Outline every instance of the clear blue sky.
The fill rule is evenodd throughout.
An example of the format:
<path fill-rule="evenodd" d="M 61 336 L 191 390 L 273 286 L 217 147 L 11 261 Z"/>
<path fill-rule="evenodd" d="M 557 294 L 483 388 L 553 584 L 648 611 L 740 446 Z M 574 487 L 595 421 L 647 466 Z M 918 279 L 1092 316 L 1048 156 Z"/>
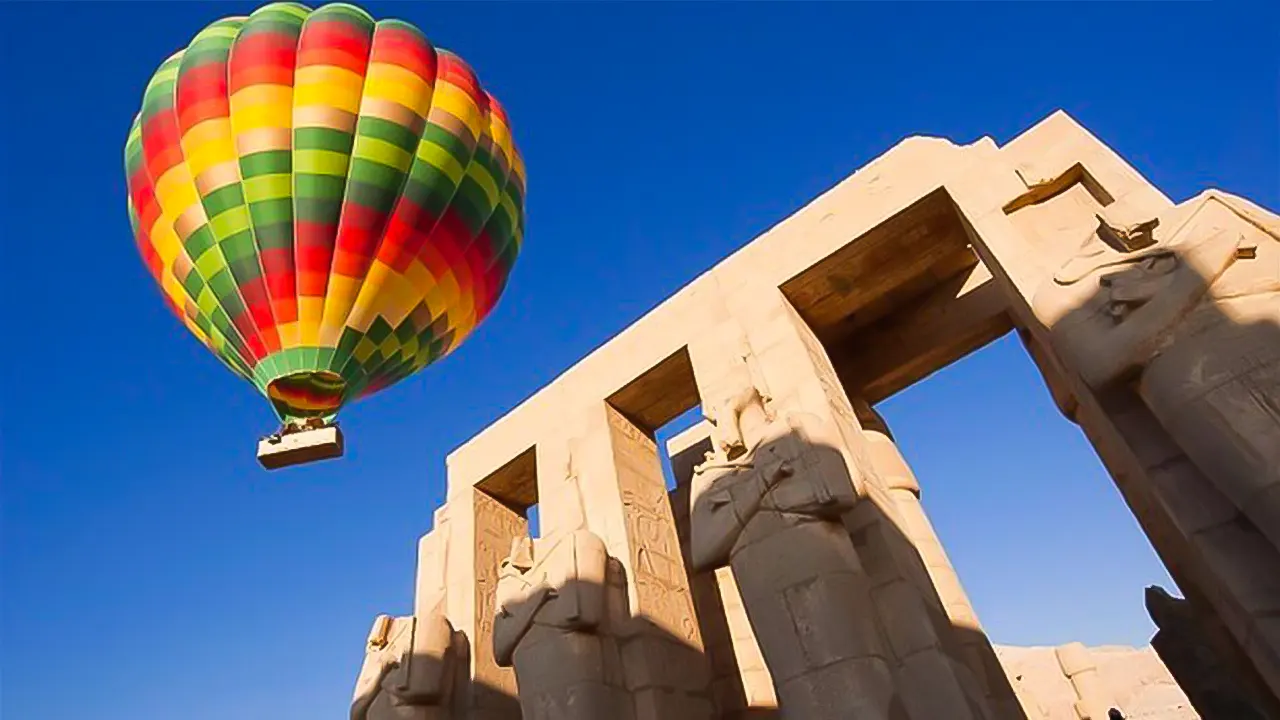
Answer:
<path fill-rule="evenodd" d="M 218 364 L 169 317 L 132 247 L 125 209 L 121 147 L 145 83 L 157 64 L 208 22 L 256 5 L 183 2 L 6 4 L 1 8 L 3 271 L 3 488 L 3 717 L 7 720 L 229 720 L 312 720 L 344 716 L 372 616 L 409 609 L 415 544 L 444 493 L 444 455 L 699 273 L 909 134 L 932 134 L 966 143 L 986 134 L 1003 143 L 1057 108 L 1065 108 L 1177 201 L 1216 185 L 1280 207 L 1275 12 L 1218 4 L 628 4 L 366 3 L 375 17 L 400 16 L 467 59 L 509 110 L 530 174 L 527 242 L 506 295 L 482 329 L 445 362 L 343 414 L 350 449 L 346 460 L 267 475 L 254 462 L 255 439 L 275 427 L 267 403 Z M 1143 643 L 1152 631 L 1141 605 L 1143 586 L 1167 577 L 1081 434 L 1058 416 L 1021 348 L 1008 338 L 882 405 L 925 488 L 925 501 L 984 622 L 998 643 Z"/>

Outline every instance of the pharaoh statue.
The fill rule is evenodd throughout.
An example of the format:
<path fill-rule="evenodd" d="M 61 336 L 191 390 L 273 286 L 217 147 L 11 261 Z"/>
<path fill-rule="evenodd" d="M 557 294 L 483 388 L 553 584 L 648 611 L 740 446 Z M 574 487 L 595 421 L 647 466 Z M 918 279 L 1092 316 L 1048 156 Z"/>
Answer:
<path fill-rule="evenodd" d="M 1280 547 L 1280 217 L 1236 196 L 1210 190 L 1155 217 L 1136 223 L 1110 208 L 1078 252 L 1036 291 L 1032 309 L 1050 331 L 1051 342 L 1068 367 L 1095 391 L 1128 383 L 1189 458 L 1276 547 Z"/>
<path fill-rule="evenodd" d="M 875 628 L 867 579 L 841 517 L 857 502 L 853 482 L 833 430 L 809 413 L 790 413 L 778 418 L 765 407 L 768 401 L 751 382 L 725 401 L 709 408 L 713 448 L 694 472 L 691 488 L 690 554 L 695 570 L 704 571 L 727 565 L 732 569 L 749 619 L 774 682 L 782 716 L 807 719 L 844 718 L 880 720 L 890 718 L 894 684 Z"/>
<path fill-rule="evenodd" d="M 606 612 L 606 575 L 608 556 L 602 539 L 584 528 L 543 540 L 533 540 L 527 536 L 514 539 L 510 554 L 501 564 L 496 592 L 497 610 L 493 632 L 494 654 L 498 666 L 514 666 L 523 718 L 527 720 L 585 720 L 629 717 L 630 711 L 624 689 L 608 682 L 603 631 Z"/>
<path fill-rule="evenodd" d="M 392 617 L 380 614 L 375 620 L 366 645 L 366 654 L 356 686 L 350 714 L 351 720 L 444 720 L 451 717 L 450 703 L 459 665 L 459 649 L 452 626 L 444 616 L 442 603 L 438 603 L 425 617 Z"/>

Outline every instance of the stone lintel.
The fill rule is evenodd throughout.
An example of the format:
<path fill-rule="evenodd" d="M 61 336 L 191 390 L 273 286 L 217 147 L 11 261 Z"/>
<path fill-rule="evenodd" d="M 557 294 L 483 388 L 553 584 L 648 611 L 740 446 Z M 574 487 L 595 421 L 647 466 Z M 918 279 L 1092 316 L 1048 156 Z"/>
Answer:
<path fill-rule="evenodd" d="M 1028 189 L 1010 168 L 1008 182 L 975 189 L 971 185 L 990 176 L 992 160 L 1011 168 L 1052 150 L 1049 172 L 1081 163 L 1103 184 L 1112 179 L 1134 180 L 1127 191 L 1156 204 L 1169 202 L 1109 149 L 1060 111 L 999 148 L 988 138 L 964 147 L 940 138 L 909 137 L 693 281 L 448 456 L 450 494 L 484 481 L 540 440 L 566 407 L 577 407 L 608 398 L 637 425 L 650 431 L 689 407 L 687 369 L 680 353 L 690 340 L 726 319 L 725 301 L 734 295 L 790 286 L 789 300 L 823 338 L 891 316 L 913 302 L 935 307 L 922 297 L 960 276 L 972 275 L 976 260 L 966 248 L 970 230 L 953 209 L 957 187 L 985 208 L 998 209 Z M 980 307 L 972 316 L 950 311 L 958 339 L 952 351 L 936 353 L 939 368 L 970 345 L 1004 327 L 979 286 L 952 299 L 967 300 Z M 868 272 L 856 278 L 836 268 L 825 279 L 827 290 L 808 271 L 839 252 L 851 256 Z M 923 365 L 911 369 L 899 379 L 873 378 L 879 393 L 890 392 L 910 376 L 923 376 L 938 368 Z M 647 388 L 634 384 L 641 376 L 649 376 Z"/>

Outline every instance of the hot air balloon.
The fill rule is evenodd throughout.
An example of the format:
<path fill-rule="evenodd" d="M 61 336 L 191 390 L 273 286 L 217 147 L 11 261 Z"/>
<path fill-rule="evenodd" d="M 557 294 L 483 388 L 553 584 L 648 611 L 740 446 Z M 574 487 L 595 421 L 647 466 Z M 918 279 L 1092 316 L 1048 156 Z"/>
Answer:
<path fill-rule="evenodd" d="M 433 46 L 418 28 L 397 20 L 376 21 L 352 4 L 329 4 L 314 10 L 295 3 L 271 3 L 247 16 L 216 20 L 160 65 L 148 84 L 125 146 L 129 213 L 138 251 L 171 311 L 219 360 L 268 399 L 283 427 L 259 443 L 259 460 L 269 469 L 343 454 L 343 441 L 334 419 L 344 404 L 388 387 L 452 352 L 490 313 L 501 295 L 521 246 L 524 221 L 525 170 L 504 110 L 460 57 Z"/>

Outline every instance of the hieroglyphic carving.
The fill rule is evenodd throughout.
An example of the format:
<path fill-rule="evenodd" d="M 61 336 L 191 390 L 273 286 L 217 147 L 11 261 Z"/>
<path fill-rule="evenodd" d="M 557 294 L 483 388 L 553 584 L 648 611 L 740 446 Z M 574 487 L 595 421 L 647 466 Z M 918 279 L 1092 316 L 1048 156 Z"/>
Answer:
<path fill-rule="evenodd" d="M 693 609 L 674 521 L 668 501 L 655 440 L 610 406 L 605 406 L 611 467 L 598 467 L 600 473 L 611 472 L 617 485 L 617 502 L 621 504 L 622 534 L 609 545 L 625 551 L 621 554 L 628 564 L 632 615 L 644 615 L 647 621 L 698 648 L 701 642 L 696 625 L 692 620 Z"/>
<path fill-rule="evenodd" d="M 512 539 L 527 534 L 527 523 L 525 519 L 483 493 L 476 491 L 474 508 L 476 533 L 475 564 L 475 589 L 477 637 L 473 638 L 473 677 L 479 683 L 483 683 L 492 688 L 514 694 L 516 690 L 514 676 L 497 665 L 492 654 L 492 642 L 499 566 L 511 546 Z"/>
<path fill-rule="evenodd" d="M 860 433 L 861 426 L 851 402 L 820 340 L 800 315 L 788 304 L 786 308 L 788 321 L 792 324 L 808 359 L 808 368 L 820 387 L 833 421 L 835 431 L 841 442 L 835 445 L 846 457 L 848 474 L 855 493 L 860 497 L 867 497 L 867 480 L 877 482 Z"/>
<path fill-rule="evenodd" d="M 845 424 L 852 428 L 859 428 L 860 426 L 853 408 L 821 341 L 814 334 L 808 325 L 788 302 L 785 317 L 792 326 L 809 361 L 809 366 L 821 387 L 832 412 Z"/>
<path fill-rule="evenodd" d="M 634 483 L 624 483 L 621 492 L 632 556 L 632 582 L 635 586 L 636 606 L 634 612 L 642 613 L 659 627 L 694 645 L 699 643 L 697 626 L 693 621 L 693 604 L 687 585 L 687 580 L 664 485 L 657 485 L 636 478 Z"/>
<path fill-rule="evenodd" d="M 846 394 L 824 350 L 806 333 L 802 333 L 802 338 L 811 361 L 814 373 L 832 410 L 842 422 L 853 428 L 859 427 L 854 411 Z"/>

